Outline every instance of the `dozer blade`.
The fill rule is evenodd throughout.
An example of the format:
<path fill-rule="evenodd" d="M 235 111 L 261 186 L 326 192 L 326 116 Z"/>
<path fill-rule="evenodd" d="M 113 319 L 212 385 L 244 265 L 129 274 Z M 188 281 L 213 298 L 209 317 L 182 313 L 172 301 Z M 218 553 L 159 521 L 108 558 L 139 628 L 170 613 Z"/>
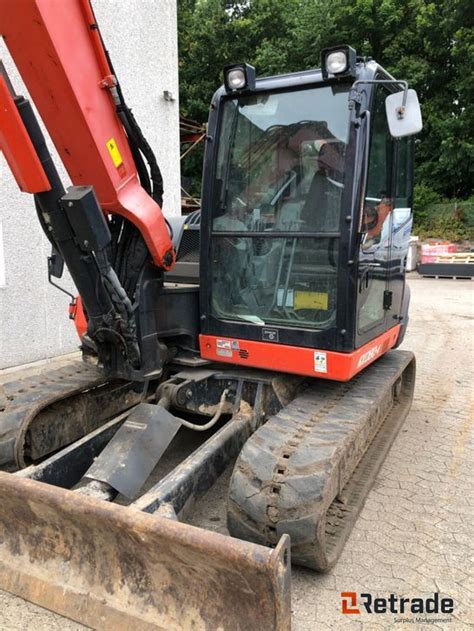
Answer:
<path fill-rule="evenodd" d="M 236 463 L 229 490 L 228 527 L 232 535 L 263 545 L 274 545 L 284 532 L 291 536 L 292 562 L 324 573 L 336 563 L 378 472 L 410 408 L 414 390 L 415 362 L 413 354 L 405 351 L 393 351 L 384 356 L 348 383 L 322 382 L 315 381 L 254 433 L 245 444 Z"/>
<path fill-rule="evenodd" d="M 282 537 L 275 550 L 241 541 L 128 507 L 112 504 L 43 483 L 0 472 L 0 588 L 94 628 L 120 630 L 162 629 L 259 630 L 290 629 L 290 565 L 288 536 Z"/>

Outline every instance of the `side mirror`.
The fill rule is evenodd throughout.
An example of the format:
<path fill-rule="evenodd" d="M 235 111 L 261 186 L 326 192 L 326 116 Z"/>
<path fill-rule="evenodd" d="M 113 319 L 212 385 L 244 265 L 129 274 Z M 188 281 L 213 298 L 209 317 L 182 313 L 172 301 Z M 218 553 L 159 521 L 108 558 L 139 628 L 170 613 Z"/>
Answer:
<path fill-rule="evenodd" d="M 422 130 L 422 121 L 421 110 L 416 91 L 412 89 L 408 89 L 389 95 L 386 99 L 385 103 L 387 120 L 391 136 L 395 138 L 400 138 L 417 134 Z"/>

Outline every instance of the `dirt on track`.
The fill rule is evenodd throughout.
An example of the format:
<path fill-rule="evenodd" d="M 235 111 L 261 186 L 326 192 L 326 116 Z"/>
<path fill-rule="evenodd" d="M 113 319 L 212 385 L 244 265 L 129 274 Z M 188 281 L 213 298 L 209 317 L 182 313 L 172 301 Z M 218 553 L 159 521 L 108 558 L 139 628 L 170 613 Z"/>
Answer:
<path fill-rule="evenodd" d="M 346 628 L 367 630 L 398 629 L 406 623 L 413 629 L 448 629 L 452 631 L 471 628 L 474 623 L 474 558 L 474 481 L 473 398 L 472 379 L 474 364 L 474 285 L 471 281 L 423 279 L 411 274 L 409 281 L 412 292 L 411 319 L 403 347 L 414 351 L 417 358 L 417 382 L 413 407 L 379 475 L 339 562 L 329 574 L 322 576 L 300 568 L 294 568 L 292 598 L 293 628 L 300 631 Z M 436 592 L 454 598 L 455 606 L 453 616 L 429 615 L 417 622 L 412 615 L 377 614 L 342 615 L 340 595 L 341 591 L 369 592 L 375 597 L 393 594 L 410 598 L 427 596 Z M 0 591 L 0 630 L 77 630 L 85 627 Z M 230 474 L 229 470 L 197 506 L 191 520 L 196 525 L 225 533 L 226 489 Z"/>

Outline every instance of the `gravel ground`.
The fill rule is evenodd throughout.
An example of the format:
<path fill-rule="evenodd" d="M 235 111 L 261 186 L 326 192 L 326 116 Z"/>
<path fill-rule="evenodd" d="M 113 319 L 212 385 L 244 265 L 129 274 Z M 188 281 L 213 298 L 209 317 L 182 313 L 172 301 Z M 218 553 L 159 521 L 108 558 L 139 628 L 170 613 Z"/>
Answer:
<path fill-rule="evenodd" d="M 471 628 L 474 624 L 474 583 L 472 569 L 474 565 L 474 502 L 472 469 L 474 464 L 472 431 L 473 417 L 472 377 L 474 364 L 474 337 L 472 323 L 474 312 L 473 285 L 471 281 L 423 279 L 413 274 L 409 280 L 412 291 L 411 322 L 403 347 L 413 350 L 417 357 L 417 383 L 413 407 L 379 475 L 339 562 L 333 571 L 323 577 L 297 567 L 293 571 L 293 589 L 292 593 L 293 627 L 298 631 L 348 628 L 368 630 L 396 629 L 408 623 L 415 629 L 448 629 L 452 631 Z M 411 615 L 378 614 L 342 615 L 340 595 L 341 591 L 370 592 L 374 597 L 392 594 L 411 598 L 427 596 L 437 591 L 454 599 L 456 608 L 451 616 L 428 615 L 424 622 Z M 0 630 L 83 630 L 82 626 L 0 591 Z M 227 473 L 196 508 L 191 523 L 224 532 Z"/>

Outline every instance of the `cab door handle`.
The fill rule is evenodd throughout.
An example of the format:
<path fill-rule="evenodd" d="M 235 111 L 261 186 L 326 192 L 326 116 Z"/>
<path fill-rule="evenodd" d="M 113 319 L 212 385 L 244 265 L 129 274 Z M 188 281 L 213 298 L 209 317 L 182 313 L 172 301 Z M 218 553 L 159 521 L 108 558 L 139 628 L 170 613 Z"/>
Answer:
<path fill-rule="evenodd" d="M 369 279 L 369 266 L 365 266 L 365 267 L 361 269 L 361 271 L 359 283 L 359 293 L 363 293 L 361 292 L 368 287 Z"/>
<path fill-rule="evenodd" d="M 359 285 L 359 294 L 364 290 L 362 289 L 367 289 L 369 285 L 369 271 L 372 269 L 380 268 L 383 266 L 379 263 L 374 262 L 370 262 L 365 264 L 363 268 L 361 268 L 360 280 Z"/>

